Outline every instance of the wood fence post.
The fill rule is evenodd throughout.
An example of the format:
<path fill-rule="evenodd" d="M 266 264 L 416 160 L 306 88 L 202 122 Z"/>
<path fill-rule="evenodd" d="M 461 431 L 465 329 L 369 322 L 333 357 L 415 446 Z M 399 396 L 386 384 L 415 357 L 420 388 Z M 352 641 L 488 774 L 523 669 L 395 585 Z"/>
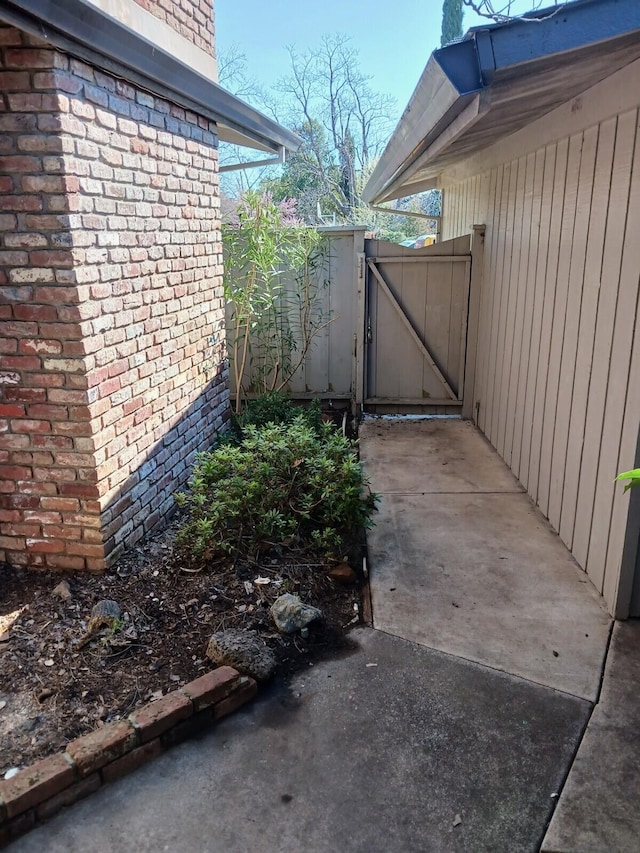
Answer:
<path fill-rule="evenodd" d="M 474 225 L 471 246 L 471 256 L 472 254 L 468 317 L 466 358 L 462 415 L 463 419 L 477 420 L 474 406 L 475 390 L 475 376 L 482 280 L 485 229 L 485 225 Z"/>

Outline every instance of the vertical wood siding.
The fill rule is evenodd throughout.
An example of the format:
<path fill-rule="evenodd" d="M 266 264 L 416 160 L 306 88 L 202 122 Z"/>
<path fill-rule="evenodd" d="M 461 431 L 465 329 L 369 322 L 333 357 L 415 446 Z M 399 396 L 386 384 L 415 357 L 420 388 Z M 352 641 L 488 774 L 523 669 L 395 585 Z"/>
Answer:
<path fill-rule="evenodd" d="M 620 577 L 629 498 L 613 480 L 618 471 L 633 466 L 640 419 L 640 335 L 639 310 L 640 249 L 640 139 L 637 109 L 631 109 L 445 188 L 444 240 L 471 232 L 473 224 L 486 224 L 483 278 L 480 309 L 475 398 L 479 402 L 478 425 L 564 540 L 616 615 L 627 616 L 629 581 Z"/>

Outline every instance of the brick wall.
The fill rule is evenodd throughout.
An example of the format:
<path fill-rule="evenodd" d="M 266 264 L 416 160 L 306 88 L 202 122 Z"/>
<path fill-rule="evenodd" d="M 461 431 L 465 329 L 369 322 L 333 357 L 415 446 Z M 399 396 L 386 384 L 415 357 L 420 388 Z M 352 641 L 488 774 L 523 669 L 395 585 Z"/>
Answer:
<path fill-rule="evenodd" d="M 0 248 L 0 558 L 11 563 L 55 568 L 97 570 L 161 521 L 173 506 L 172 493 L 185 483 L 195 452 L 206 447 L 227 418 L 228 404 L 224 349 L 216 137 L 208 122 L 49 48 L 34 44 L 13 29 L 0 29 Z"/>
<path fill-rule="evenodd" d="M 214 37 L 214 16 L 212 0 L 135 0 L 136 3 L 167 24 L 183 36 L 208 53 L 215 56 Z"/>

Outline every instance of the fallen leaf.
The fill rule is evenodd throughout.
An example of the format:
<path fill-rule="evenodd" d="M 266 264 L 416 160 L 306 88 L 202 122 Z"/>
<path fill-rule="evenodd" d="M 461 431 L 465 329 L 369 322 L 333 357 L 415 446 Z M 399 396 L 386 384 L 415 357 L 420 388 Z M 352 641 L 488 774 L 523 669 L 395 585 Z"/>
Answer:
<path fill-rule="evenodd" d="M 44 665 L 47 667 L 51 667 L 55 664 L 54 663 L 53 659 L 47 659 L 44 661 Z"/>
<path fill-rule="evenodd" d="M 270 578 L 266 577 L 258 576 L 260 577 L 255 578 L 254 583 L 257 585 L 267 585 L 271 583 L 272 582 Z"/>
<path fill-rule="evenodd" d="M 368 663 L 367 662 L 366 667 L 376 667 L 379 665 L 376 663 Z"/>

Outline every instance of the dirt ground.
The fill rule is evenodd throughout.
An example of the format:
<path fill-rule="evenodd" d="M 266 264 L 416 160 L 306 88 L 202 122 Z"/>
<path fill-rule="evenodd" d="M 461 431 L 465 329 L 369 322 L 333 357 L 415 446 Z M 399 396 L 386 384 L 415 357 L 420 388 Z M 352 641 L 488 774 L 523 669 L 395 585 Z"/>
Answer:
<path fill-rule="evenodd" d="M 348 629 L 360 621 L 361 606 L 359 584 L 344 586 L 326 575 L 334 564 L 275 552 L 264 554 L 258 563 L 222 566 L 206 572 L 193 571 L 188 559 L 173 547 L 178 519 L 169 528 L 128 552 L 111 570 L 101 576 L 47 574 L 0 567 L 0 778 L 12 767 L 22 767 L 63 748 L 68 741 L 109 722 L 124 717 L 149 700 L 181 686 L 212 667 L 204 656 L 208 641 L 213 632 L 231 627 L 256 629 L 278 657 L 281 677 L 349 644 Z M 311 626 L 309 637 L 279 635 L 269 614 L 269 605 L 283 592 L 292 592 L 323 611 L 323 622 Z M 105 626 L 89 639 L 86 633 L 93 606 L 104 598 L 115 600 L 123 611 L 116 627 Z M 67 581 L 70 595 L 66 599 L 54 591 L 63 579 Z"/>

